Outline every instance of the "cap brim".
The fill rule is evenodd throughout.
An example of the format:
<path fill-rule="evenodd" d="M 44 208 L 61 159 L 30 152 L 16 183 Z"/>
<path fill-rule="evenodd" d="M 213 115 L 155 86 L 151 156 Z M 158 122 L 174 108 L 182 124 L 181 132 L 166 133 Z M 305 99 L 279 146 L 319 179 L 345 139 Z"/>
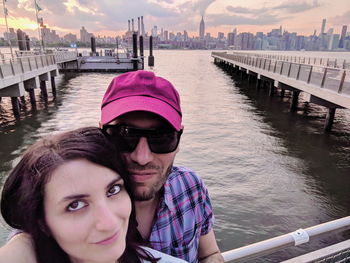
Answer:
<path fill-rule="evenodd" d="M 166 120 L 178 131 L 181 129 L 181 117 L 179 113 L 171 106 L 163 101 L 151 97 L 141 96 L 132 96 L 128 97 L 122 98 L 109 103 L 102 108 L 101 113 L 101 120 L 102 126 L 110 122 L 120 116 L 126 113 L 134 111 L 145 111 L 154 113 L 162 117 Z"/>

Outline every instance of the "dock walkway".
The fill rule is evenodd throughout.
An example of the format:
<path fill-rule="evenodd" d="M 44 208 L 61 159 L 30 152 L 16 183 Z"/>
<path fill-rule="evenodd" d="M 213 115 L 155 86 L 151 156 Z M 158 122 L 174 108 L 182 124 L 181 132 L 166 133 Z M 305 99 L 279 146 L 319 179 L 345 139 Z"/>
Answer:
<path fill-rule="evenodd" d="M 211 52 L 215 63 L 230 72 L 237 70 L 242 74 L 246 73 L 249 79 L 252 75 L 256 80 L 258 89 L 263 81 L 269 83 L 270 95 L 272 96 L 276 88 L 283 90 L 289 90 L 293 92 L 293 99 L 291 107 L 295 109 L 298 101 L 299 92 L 304 92 L 309 96 L 306 96 L 309 102 L 324 106 L 328 108 L 328 112 L 325 125 L 325 130 L 330 131 L 333 123 L 336 108 L 345 108 L 350 109 L 350 70 L 323 66 L 318 66 L 295 62 L 280 60 L 276 57 L 267 58 L 248 53 L 234 52 L 229 54 L 226 52 Z"/>
<path fill-rule="evenodd" d="M 47 87 L 46 80 L 51 88 L 54 95 L 56 94 L 55 82 L 54 78 L 59 74 L 58 69 L 67 63 L 76 63 L 77 59 L 77 53 L 70 51 L 59 51 L 43 54 L 37 54 L 34 52 L 21 53 L 12 59 L 4 59 L 0 60 L 0 99 L 3 97 L 11 97 L 12 108 L 15 116 L 18 116 L 20 111 L 20 104 L 17 97 L 23 97 L 27 91 L 30 97 L 31 103 L 34 108 L 36 104 L 34 90 L 40 88 L 44 98 L 47 98 Z"/>

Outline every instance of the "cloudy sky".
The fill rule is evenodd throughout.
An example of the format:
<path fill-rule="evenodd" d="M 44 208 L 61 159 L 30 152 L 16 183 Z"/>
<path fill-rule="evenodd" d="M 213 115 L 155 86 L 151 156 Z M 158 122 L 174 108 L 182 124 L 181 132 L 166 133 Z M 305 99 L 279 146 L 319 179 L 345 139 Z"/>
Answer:
<path fill-rule="evenodd" d="M 203 13 L 206 26 L 206 31 L 217 37 L 217 32 L 230 32 L 236 27 L 239 32 L 267 32 L 280 26 L 289 31 L 307 35 L 311 35 L 316 28 L 319 33 L 323 17 L 327 19 L 326 31 L 332 26 L 335 33 L 339 33 L 343 24 L 350 26 L 350 0 L 245 0 L 241 1 L 229 0 L 105 0 L 36 0 L 42 10 L 38 13 L 48 27 L 57 31 L 61 36 L 71 32 L 79 35 L 79 30 L 83 25 L 88 31 L 98 35 L 108 35 L 113 36 L 124 33 L 127 28 L 127 20 L 143 15 L 144 17 L 145 30 L 150 31 L 153 26 L 174 32 L 182 32 L 186 29 L 190 36 L 198 36 L 200 18 Z M 34 5 L 34 0 L 7 0 L 6 5 L 9 14 L 8 19 L 9 27 L 20 28 L 33 36 L 37 33 L 37 28 Z M 5 32 L 5 24 L 4 15 L 1 15 L 0 31 Z"/>

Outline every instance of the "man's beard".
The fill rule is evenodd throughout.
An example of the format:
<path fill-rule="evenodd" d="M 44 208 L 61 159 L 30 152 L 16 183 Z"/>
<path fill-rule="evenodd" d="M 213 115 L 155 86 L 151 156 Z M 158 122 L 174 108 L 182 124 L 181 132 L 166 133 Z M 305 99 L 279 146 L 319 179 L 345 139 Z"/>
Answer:
<path fill-rule="evenodd" d="M 173 162 L 167 169 L 165 173 L 159 178 L 159 180 L 152 185 L 150 186 L 149 190 L 143 191 L 142 193 L 138 193 L 136 189 L 138 188 L 137 183 L 133 182 L 132 181 L 133 186 L 132 197 L 134 201 L 147 201 L 151 200 L 156 197 L 163 187 L 171 171 L 173 164 Z M 145 168 L 141 168 L 140 170 L 144 169 Z"/>

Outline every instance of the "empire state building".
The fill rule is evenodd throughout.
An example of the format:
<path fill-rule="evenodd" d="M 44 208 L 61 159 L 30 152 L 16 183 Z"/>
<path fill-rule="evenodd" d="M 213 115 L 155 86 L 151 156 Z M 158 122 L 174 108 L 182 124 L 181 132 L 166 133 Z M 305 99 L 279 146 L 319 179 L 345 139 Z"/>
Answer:
<path fill-rule="evenodd" d="M 205 31 L 205 24 L 203 19 L 203 15 L 200 23 L 199 34 L 200 39 L 204 39 Z"/>

